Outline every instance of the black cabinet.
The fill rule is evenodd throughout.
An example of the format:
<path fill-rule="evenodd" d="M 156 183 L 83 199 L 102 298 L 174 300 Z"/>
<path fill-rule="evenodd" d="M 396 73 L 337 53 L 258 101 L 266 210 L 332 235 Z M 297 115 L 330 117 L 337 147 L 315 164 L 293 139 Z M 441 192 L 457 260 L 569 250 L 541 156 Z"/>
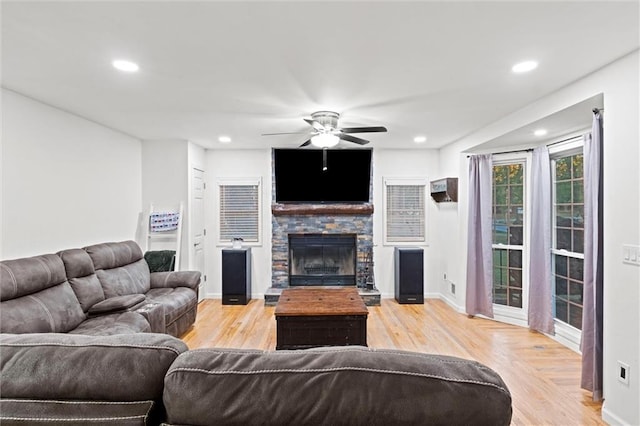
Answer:
<path fill-rule="evenodd" d="M 222 249 L 222 305 L 243 305 L 248 303 L 251 298 L 251 248 L 243 248 L 239 249 Z"/>
<path fill-rule="evenodd" d="M 395 247 L 394 254 L 395 290 L 395 298 L 399 303 L 406 304 L 420 304 L 424 303 L 424 260 L 423 249 L 418 247 Z"/>

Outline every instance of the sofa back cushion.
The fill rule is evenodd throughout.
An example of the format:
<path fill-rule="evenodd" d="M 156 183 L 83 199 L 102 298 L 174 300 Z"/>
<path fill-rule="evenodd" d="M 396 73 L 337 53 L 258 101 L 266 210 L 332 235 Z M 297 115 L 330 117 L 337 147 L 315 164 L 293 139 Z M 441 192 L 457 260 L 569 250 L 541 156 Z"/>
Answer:
<path fill-rule="evenodd" d="M 78 326 L 86 317 L 78 300 L 67 280 L 62 260 L 56 254 L 48 254 L 39 256 L 5 261 L 0 262 L 0 332 L 8 333 L 68 332 Z"/>
<path fill-rule="evenodd" d="M 102 287 L 106 298 L 131 294 L 145 294 L 150 288 L 150 272 L 140 247 L 133 241 L 104 243 L 90 246 L 84 248 L 92 260 L 98 278 Z"/>
<path fill-rule="evenodd" d="M 104 292 L 96 274 L 92 260 L 88 253 L 82 249 L 70 249 L 59 252 L 58 255 L 63 261 L 67 277 L 71 286 L 79 301 L 84 312 L 87 312 L 95 304 L 105 300 Z"/>
<path fill-rule="evenodd" d="M 0 335 L 0 347 L 2 354 L 0 365 L 0 377 L 2 384 L 2 398 L 12 398 L 54 400 L 124 401 L 161 400 L 165 373 L 177 356 L 187 350 L 187 346 L 179 339 L 162 334 L 148 333 L 122 334 L 110 336 L 95 336 L 48 333 L 24 335 Z"/>
<path fill-rule="evenodd" d="M 268 352 L 253 350 L 225 349 L 197 349 L 181 354 L 172 365 L 165 378 L 164 399 L 169 424 L 341 424 L 348 425 L 401 424 L 510 425 L 512 413 L 510 392 L 498 374 L 480 363 L 465 359 L 395 350 L 378 350 L 355 346 Z"/>

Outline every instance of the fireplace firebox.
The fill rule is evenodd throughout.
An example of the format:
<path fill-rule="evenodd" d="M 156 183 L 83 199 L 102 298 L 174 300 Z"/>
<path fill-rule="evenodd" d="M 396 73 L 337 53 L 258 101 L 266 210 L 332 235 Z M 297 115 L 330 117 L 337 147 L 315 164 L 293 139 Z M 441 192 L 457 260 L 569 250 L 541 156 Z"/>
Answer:
<path fill-rule="evenodd" d="M 356 272 L 357 252 L 356 248 L 357 234 L 289 234 L 289 286 L 348 286 L 356 284 Z"/>

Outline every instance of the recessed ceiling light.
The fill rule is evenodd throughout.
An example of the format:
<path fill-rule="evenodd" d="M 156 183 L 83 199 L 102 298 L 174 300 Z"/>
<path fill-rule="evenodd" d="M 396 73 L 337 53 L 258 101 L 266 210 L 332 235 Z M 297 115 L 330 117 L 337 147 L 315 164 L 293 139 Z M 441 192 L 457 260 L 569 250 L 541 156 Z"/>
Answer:
<path fill-rule="evenodd" d="M 426 136 L 417 136 L 414 138 L 414 142 L 417 143 L 422 143 L 426 142 L 427 139 Z"/>
<path fill-rule="evenodd" d="M 231 138 L 227 136 L 221 136 L 218 138 L 219 142 L 224 143 L 229 143 L 231 142 Z"/>
<path fill-rule="evenodd" d="M 543 136 L 547 134 L 547 130 L 545 129 L 538 129 L 534 131 L 534 135 L 537 136 Z"/>
<path fill-rule="evenodd" d="M 526 61 L 515 64 L 512 68 L 513 73 L 522 73 L 531 71 L 536 68 L 537 68 L 538 64 L 536 61 L 528 60 L 530 61 Z"/>
<path fill-rule="evenodd" d="M 124 72 L 136 72 L 139 70 L 139 66 L 135 63 L 130 61 L 124 60 L 113 60 L 112 65 L 117 69 Z"/>

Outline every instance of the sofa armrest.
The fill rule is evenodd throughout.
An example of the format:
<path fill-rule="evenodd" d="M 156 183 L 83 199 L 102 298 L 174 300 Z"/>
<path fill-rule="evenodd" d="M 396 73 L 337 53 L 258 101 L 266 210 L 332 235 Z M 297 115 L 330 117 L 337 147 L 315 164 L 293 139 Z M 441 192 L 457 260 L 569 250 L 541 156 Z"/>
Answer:
<path fill-rule="evenodd" d="M 146 301 L 144 294 L 131 294 L 129 295 L 118 296 L 106 299 L 91 306 L 87 312 L 89 316 L 97 316 L 120 312 L 125 312 L 132 309 Z"/>
<path fill-rule="evenodd" d="M 128 401 L 161 400 L 165 374 L 177 356 L 189 349 L 181 340 L 164 334 L 143 333 L 97 336 L 50 333 L 36 334 L 0 334 L 0 348 L 2 355 L 0 362 L 0 381 L 2 385 L 2 399 L 26 399 L 42 401 L 53 400 Z"/>
<path fill-rule="evenodd" d="M 201 275 L 200 271 L 172 271 L 168 272 L 155 272 L 150 274 L 150 288 L 164 288 L 187 287 L 197 291 L 200 283 Z"/>

